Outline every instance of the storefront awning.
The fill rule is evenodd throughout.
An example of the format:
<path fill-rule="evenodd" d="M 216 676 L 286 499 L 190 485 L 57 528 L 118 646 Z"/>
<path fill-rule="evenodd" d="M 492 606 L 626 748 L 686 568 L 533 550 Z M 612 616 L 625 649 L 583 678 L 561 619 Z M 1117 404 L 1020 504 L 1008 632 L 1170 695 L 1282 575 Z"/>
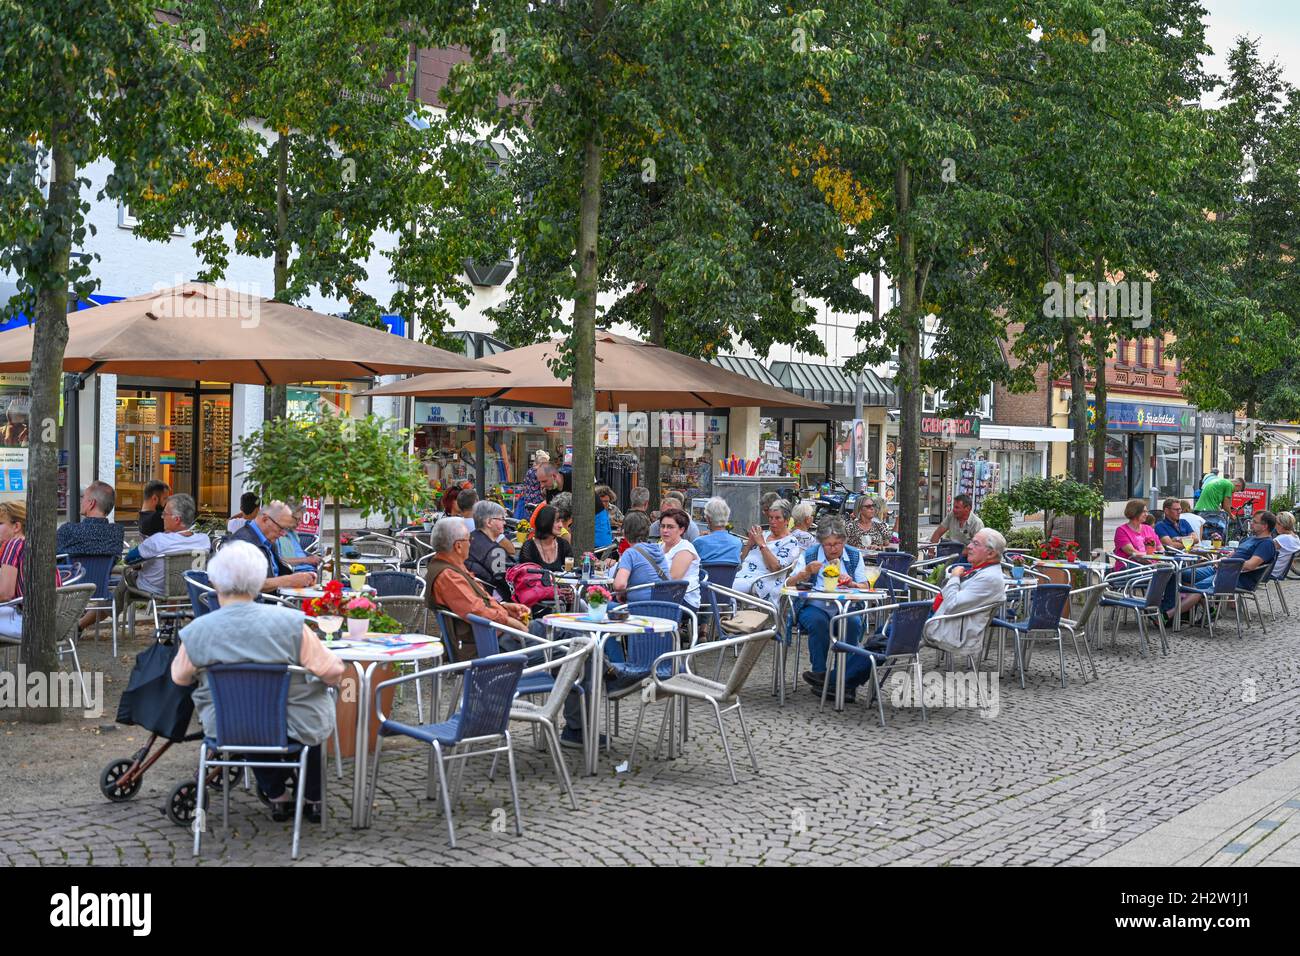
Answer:
<path fill-rule="evenodd" d="M 781 383 L 757 358 L 726 355 L 718 355 L 710 359 L 711 364 L 732 372 L 752 379 L 775 388 L 783 388 Z"/>
<path fill-rule="evenodd" d="M 1073 440 L 1073 428 L 1032 427 L 983 424 L 981 431 L 981 438 L 1017 441 L 1050 442 L 1069 442 Z"/>
<path fill-rule="evenodd" d="M 855 380 L 838 366 L 790 362 L 773 362 L 771 366 L 771 373 L 785 389 L 806 398 L 832 405 L 851 406 L 855 405 Z M 891 403 L 891 391 L 879 377 L 869 370 L 863 370 L 863 406 L 888 407 Z"/>

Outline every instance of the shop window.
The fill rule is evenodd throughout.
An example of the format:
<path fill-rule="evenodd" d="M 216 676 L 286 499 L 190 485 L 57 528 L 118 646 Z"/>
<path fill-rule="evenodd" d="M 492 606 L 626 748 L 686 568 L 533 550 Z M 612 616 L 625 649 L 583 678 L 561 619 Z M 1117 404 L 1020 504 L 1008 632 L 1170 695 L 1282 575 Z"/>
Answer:
<path fill-rule="evenodd" d="M 368 386 L 359 383 L 345 382 L 314 382 L 287 388 L 287 415 L 291 418 L 318 418 L 330 410 L 348 416 L 360 417 L 366 411 L 360 400 L 353 393 Z"/>
<path fill-rule="evenodd" d="M 29 418 L 31 405 L 30 376 L 26 374 L 0 376 L 0 501 L 25 501 L 28 469 L 28 453 L 30 434 Z M 60 449 L 59 484 L 59 508 L 66 509 L 67 481 L 65 453 L 62 449 L 62 426 L 57 431 Z"/>

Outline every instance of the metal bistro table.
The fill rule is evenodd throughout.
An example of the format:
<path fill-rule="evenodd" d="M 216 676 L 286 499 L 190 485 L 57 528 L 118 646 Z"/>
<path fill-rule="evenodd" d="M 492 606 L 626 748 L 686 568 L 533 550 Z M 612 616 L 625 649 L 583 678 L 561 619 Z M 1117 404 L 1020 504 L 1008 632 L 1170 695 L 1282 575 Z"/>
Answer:
<path fill-rule="evenodd" d="M 352 663 L 358 682 L 357 714 L 355 738 L 352 827 L 363 828 L 369 826 L 369 809 L 366 791 L 366 782 L 369 760 L 369 726 L 371 710 L 372 679 L 375 669 L 382 663 L 403 663 L 442 658 L 444 651 L 441 641 L 424 635 L 396 635 L 387 637 L 406 640 L 405 646 L 394 647 L 362 641 L 347 640 L 327 642 L 325 646 L 346 663 Z M 440 681 L 435 677 L 433 681 L 432 713 L 437 716 L 440 706 Z"/>
<path fill-rule="evenodd" d="M 880 601 L 888 601 L 891 595 L 888 588 L 838 588 L 834 591 L 815 589 L 803 590 L 786 585 L 781 588 L 780 597 L 783 605 L 779 612 L 779 619 L 786 622 L 786 635 L 791 636 L 795 625 L 793 608 L 795 600 L 800 598 L 809 600 L 865 603 Z M 780 707 L 785 705 L 785 686 L 784 679 L 787 643 L 778 637 L 776 652 L 777 659 L 774 674 Z M 799 676 L 796 672 L 792 686 L 796 686 Z M 831 635 L 831 646 L 838 639 L 835 635 Z M 828 647 L 828 656 L 833 653 Z"/>
<path fill-rule="evenodd" d="M 587 776 L 595 776 L 599 753 L 600 729 L 600 712 L 604 679 L 604 643 L 608 638 L 643 633 L 649 630 L 658 633 L 673 632 L 673 651 L 680 650 L 676 623 L 667 619 L 632 615 L 625 621 L 591 621 L 577 613 L 548 614 L 543 620 L 550 631 L 575 631 L 591 634 L 595 643 L 591 660 L 592 678 L 590 691 L 589 712 L 584 744 Z M 673 736 L 670 732 L 670 758 L 674 747 Z"/>

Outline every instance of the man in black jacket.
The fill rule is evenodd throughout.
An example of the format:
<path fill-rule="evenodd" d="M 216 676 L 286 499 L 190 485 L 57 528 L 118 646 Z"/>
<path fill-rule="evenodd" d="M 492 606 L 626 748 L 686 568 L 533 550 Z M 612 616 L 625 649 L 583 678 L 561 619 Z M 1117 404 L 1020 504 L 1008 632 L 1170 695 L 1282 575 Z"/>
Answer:
<path fill-rule="evenodd" d="M 293 519 L 292 510 L 284 502 L 275 501 L 263 506 L 258 515 L 234 533 L 229 540 L 241 540 L 253 544 L 267 557 L 268 576 L 261 590 L 271 593 L 279 588 L 310 587 L 316 583 L 316 575 L 311 572 L 295 572 L 279 556 L 276 542 L 285 533 L 296 533 L 297 524 Z"/>
<path fill-rule="evenodd" d="M 466 561 L 466 566 L 474 576 L 493 587 L 502 599 L 509 600 L 511 593 L 505 574 L 514 561 L 500 541 L 504 534 L 506 515 L 504 507 L 492 501 L 481 501 L 474 504 L 472 513 L 475 529 L 470 538 L 470 551 Z"/>

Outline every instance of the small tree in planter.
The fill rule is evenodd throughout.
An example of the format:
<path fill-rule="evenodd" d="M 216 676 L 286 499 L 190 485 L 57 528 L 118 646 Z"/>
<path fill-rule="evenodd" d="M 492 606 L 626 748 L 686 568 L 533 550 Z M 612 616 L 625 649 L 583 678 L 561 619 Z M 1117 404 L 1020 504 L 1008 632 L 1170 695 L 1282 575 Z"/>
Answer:
<path fill-rule="evenodd" d="M 421 513 L 431 497 L 428 480 L 419 461 L 408 452 L 408 430 L 389 430 L 388 420 L 372 415 L 362 419 L 326 415 L 318 419 L 273 419 L 238 444 L 248 466 L 244 473 L 263 501 L 278 499 L 293 503 L 308 495 L 332 499 L 335 541 L 341 542 L 341 509 L 344 502 L 360 511 L 363 519 L 376 515 L 394 515 L 408 520 Z M 334 577 L 339 579 L 341 543 L 334 555 Z"/>
<path fill-rule="evenodd" d="M 1086 515 L 1090 517 L 1100 517 L 1104 508 L 1105 500 L 1102 494 L 1092 486 L 1059 475 L 1051 478 L 1031 477 L 1024 478 L 1007 492 L 1008 502 L 1011 508 L 1023 514 L 1043 512 L 1043 540 L 1051 540 L 1050 523 L 1052 514 Z"/>

